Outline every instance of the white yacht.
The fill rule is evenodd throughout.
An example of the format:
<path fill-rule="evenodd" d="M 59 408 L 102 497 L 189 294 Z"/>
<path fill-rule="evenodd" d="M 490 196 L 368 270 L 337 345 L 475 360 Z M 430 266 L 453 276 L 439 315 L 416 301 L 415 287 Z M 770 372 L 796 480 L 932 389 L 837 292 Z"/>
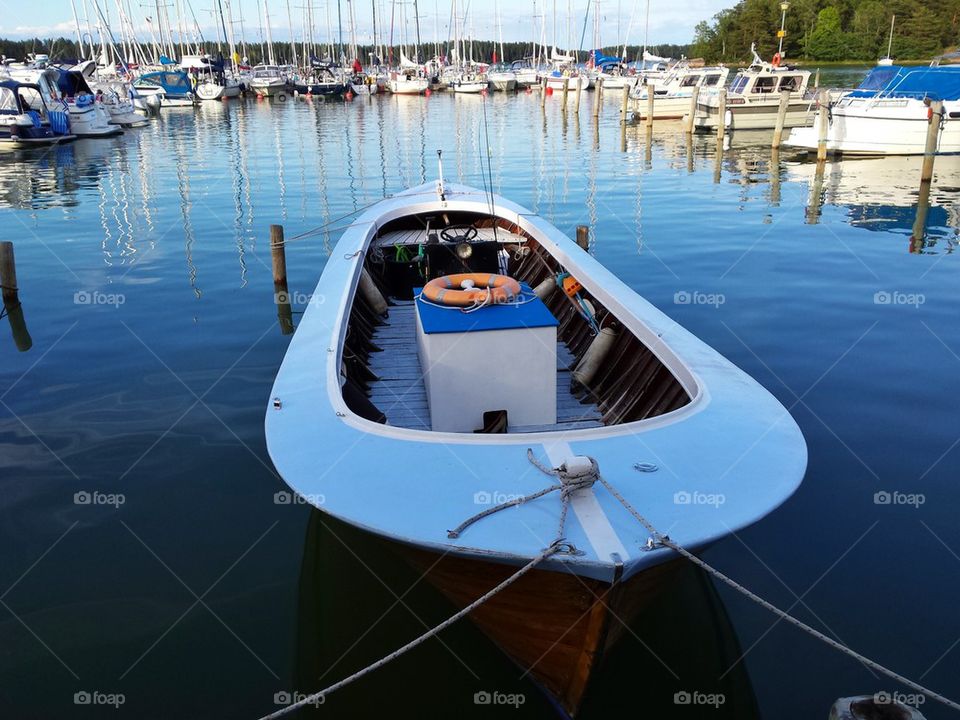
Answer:
<path fill-rule="evenodd" d="M 648 111 L 648 96 L 652 89 L 654 99 L 653 119 L 679 119 L 689 114 L 691 98 L 696 87 L 705 98 L 707 93 L 714 92 L 725 85 L 729 74 L 729 69 L 723 66 L 709 67 L 692 67 L 682 62 L 673 68 L 659 81 L 650 80 L 646 83 L 639 83 L 633 89 L 630 96 L 633 103 L 634 117 L 638 119 L 646 119 Z"/>
<path fill-rule="evenodd" d="M 253 69 L 250 81 L 250 87 L 259 97 L 273 97 L 285 94 L 287 87 L 287 79 L 283 74 L 278 66 L 274 65 L 257 65 Z"/>
<path fill-rule="evenodd" d="M 729 87 L 726 99 L 726 111 L 721 118 L 719 93 L 706 95 L 698 99 L 695 123 L 696 129 L 713 129 L 722 121 L 729 130 L 743 129 L 771 129 L 775 127 L 779 109 L 781 92 L 788 91 L 790 98 L 784 124 L 787 128 L 812 124 L 815 113 L 814 96 L 807 93 L 810 76 L 810 71 L 763 61 L 751 47 L 755 59 L 749 68 L 739 71 Z"/>
<path fill-rule="evenodd" d="M 942 100 L 944 105 L 942 118 L 934 119 L 941 124 L 937 150 L 941 153 L 960 153 L 960 66 L 905 67 L 892 65 L 881 65 L 871 70 L 857 89 L 844 95 L 831 104 L 827 137 L 827 152 L 842 154 L 872 154 L 911 155 L 924 153 L 931 116 L 930 100 Z M 785 141 L 786 145 L 809 150 L 817 150 L 820 135 L 817 127 L 794 128 Z"/>

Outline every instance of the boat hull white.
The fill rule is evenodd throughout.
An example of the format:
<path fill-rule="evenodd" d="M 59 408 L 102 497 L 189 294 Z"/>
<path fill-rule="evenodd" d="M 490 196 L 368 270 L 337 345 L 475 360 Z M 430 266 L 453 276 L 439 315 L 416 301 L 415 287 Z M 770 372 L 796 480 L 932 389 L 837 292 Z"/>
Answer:
<path fill-rule="evenodd" d="M 852 98 L 843 100 L 832 108 L 827 134 L 827 151 L 836 154 L 861 155 L 917 155 L 924 154 L 929 125 L 927 106 L 918 100 L 895 98 L 878 100 L 870 98 Z M 960 153 L 960 120 L 950 118 L 951 112 L 960 112 L 960 102 L 946 102 L 943 126 L 939 137 L 938 153 Z M 819 128 L 815 126 L 792 129 L 784 143 L 788 146 L 813 151 L 817 150 L 819 141 Z"/>
<path fill-rule="evenodd" d="M 776 127 L 779 104 L 779 100 L 751 102 L 741 104 L 727 104 L 725 118 L 720 118 L 718 98 L 711 98 L 706 102 L 698 102 L 695 124 L 696 128 L 704 130 L 715 129 L 720 121 L 724 121 L 728 130 L 772 129 Z M 785 128 L 799 127 L 809 125 L 813 122 L 815 115 L 814 102 L 803 98 L 790 100 L 784 123 Z"/>
<path fill-rule="evenodd" d="M 413 79 L 391 79 L 389 83 L 389 88 L 392 93 L 400 95 L 419 95 L 424 93 L 429 87 L 429 83 L 427 79 L 423 78 L 417 78 Z"/>

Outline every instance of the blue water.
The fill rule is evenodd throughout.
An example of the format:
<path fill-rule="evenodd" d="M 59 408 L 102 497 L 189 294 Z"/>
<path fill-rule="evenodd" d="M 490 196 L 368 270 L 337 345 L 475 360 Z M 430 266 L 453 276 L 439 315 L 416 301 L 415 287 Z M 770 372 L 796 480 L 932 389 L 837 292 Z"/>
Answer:
<path fill-rule="evenodd" d="M 452 612 L 449 606 L 378 542 L 291 503 L 264 450 L 262 422 L 270 387 L 288 342 L 277 324 L 268 247 L 268 225 L 283 223 L 288 239 L 330 223 L 329 229 L 291 242 L 286 258 L 295 308 L 303 308 L 350 212 L 437 174 L 436 149 L 443 149 L 445 177 L 482 186 L 488 146 L 494 190 L 540 213 L 568 234 L 587 223 L 595 255 L 637 291 L 758 379 L 793 412 L 809 443 L 810 469 L 797 495 L 763 522 L 707 551 L 707 560 L 833 637 L 953 698 L 960 697 L 960 620 L 953 604 L 960 591 L 960 532 L 956 484 L 960 467 L 960 332 L 954 251 L 960 226 L 960 158 L 939 158 L 924 240 L 912 240 L 920 160 L 846 161 L 828 164 L 818 192 L 814 167 L 783 152 L 774 166 L 764 136 L 737 137 L 719 158 L 713 137 L 696 137 L 689 146 L 675 125 L 619 130 L 617 98 L 608 97 L 597 126 L 586 95 L 578 119 L 552 96 L 542 112 L 538 95 L 469 97 L 435 94 L 430 98 L 381 97 L 349 103 L 235 102 L 165 112 L 147 127 L 110 140 L 85 140 L 47 152 L 7 153 L 0 158 L 0 236 L 15 242 L 23 316 L 33 348 L 19 353 L 5 319 L 0 331 L 0 717 L 253 718 L 278 708 L 284 693 L 316 691 L 395 648 Z M 640 620 L 601 670 L 582 717 L 617 714 L 704 717 L 705 709 L 674 704 L 675 692 L 724 692 L 725 703 L 709 717 L 817 718 L 841 695 L 907 690 L 819 644 L 749 603 L 692 575 Z M 467 623 L 330 700 L 317 716 L 554 716 L 543 696 L 477 631 Z M 524 695 L 521 708 L 475 705 L 474 693 L 493 690 Z M 929 700 L 920 709 L 931 719 L 948 715 Z"/>

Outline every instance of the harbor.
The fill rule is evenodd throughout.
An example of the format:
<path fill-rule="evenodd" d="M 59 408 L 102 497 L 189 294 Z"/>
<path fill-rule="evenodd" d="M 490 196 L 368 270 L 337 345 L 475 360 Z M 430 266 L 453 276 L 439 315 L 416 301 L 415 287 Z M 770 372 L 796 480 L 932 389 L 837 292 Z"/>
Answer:
<path fill-rule="evenodd" d="M 642 67 L 593 51 L 586 65 L 551 48 L 556 69 L 475 62 L 470 30 L 457 30 L 455 69 L 431 68 L 412 41 L 395 67 L 319 65 L 291 71 L 279 54 L 241 76 L 196 52 L 180 71 L 142 72 L 130 92 L 102 93 L 100 68 L 59 69 L 49 58 L 6 64 L 10 129 L 0 156 L 0 286 L 0 437 L 2 476 L 0 715 L 7 717 L 322 717 L 424 716 L 596 718 L 647 712 L 664 717 L 828 717 L 856 717 L 857 702 L 936 719 L 955 715 L 958 625 L 948 603 L 960 588 L 953 480 L 957 475 L 955 404 L 960 353 L 952 259 L 960 234 L 960 158 L 952 153 L 956 70 L 949 65 L 820 68 L 754 53 L 737 67 L 644 55 Z"/>

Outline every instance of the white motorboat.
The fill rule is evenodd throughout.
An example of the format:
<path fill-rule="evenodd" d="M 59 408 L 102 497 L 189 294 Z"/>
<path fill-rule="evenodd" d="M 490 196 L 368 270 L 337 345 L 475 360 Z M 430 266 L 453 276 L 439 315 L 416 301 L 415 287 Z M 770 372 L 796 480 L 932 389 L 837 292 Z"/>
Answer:
<path fill-rule="evenodd" d="M 98 99 L 98 94 L 91 89 L 82 73 L 76 70 L 68 71 L 49 66 L 40 68 L 32 67 L 11 67 L 9 72 L 12 78 L 25 82 L 35 83 L 40 89 L 44 106 L 66 113 L 69 121 L 69 133 L 79 138 L 109 137 L 122 133 L 122 128 L 110 122 L 110 114 Z M 35 98 L 32 104 L 35 110 L 43 110 Z"/>
<path fill-rule="evenodd" d="M 871 70 L 857 89 L 845 94 L 831 105 L 827 133 L 827 152 L 841 154 L 875 154 L 906 155 L 923 154 L 931 120 L 941 123 L 937 149 L 941 153 L 960 153 L 960 66 L 928 67 L 909 67 L 882 65 Z M 819 127 L 813 126 L 792 129 L 785 141 L 785 145 L 815 151 L 819 142 Z M 943 100 L 943 118 L 931 118 L 930 100 Z"/>
<path fill-rule="evenodd" d="M 287 79 L 283 74 L 278 66 L 274 65 L 257 65 L 253 69 L 249 84 L 251 90 L 261 97 L 270 98 L 284 95 L 287 91 Z"/>
<path fill-rule="evenodd" d="M 729 130 L 771 129 L 776 126 L 782 92 L 788 91 L 789 101 L 783 127 L 789 128 L 809 125 L 813 122 L 815 98 L 807 93 L 810 76 L 809 71 L 785 65 L 780 65 L 763 61 L 754 50 L 754 60 L 750 67 L 739 71 L 731 83 L 727 93 L 725 112 L 721 114 L 719 93 L 711 93 L 699 98 L 694 122 L 697 129 L 713 129 L 722 121 Z"/>
<path fill-rule="evenodd" d="M 690 112 L 691 99 L 695 89 L 705 97 L 725 85 L 730 70 L 724 66 L 712 67 L 691 67 L 685 64 L 677 64 L 659 81 L 650 80 L 636 85 L 630 93 L 635 119 L 646 119 L 649 106 L 649 92 L 653 92 L 654 104 L 653 119 L 678 119 L 687 116 Z"/>
<path fill-rule="evenodd" d="M 389 77 L 388 86 L 390 91 L 395 94 L 419 95 L 424 93 L 429 88 L 429 82 L 427 78 L 422 76 L 416 69 L 409 68 L 403 70 L 391 71 Z"/>
<path fill-rule="evenodd" d="M 292 490 L 320 511 L 384 539 L 459 607 L 465 607 L 526 566 L 529 575 L 488 598 L 470 616 L 557 701 L 565 717 L 576 715 L 594 671 L 617 636 L 607 630 L 629 621 L 678 565 L 677 546 L 694 552 L 761 519 L 790 497 L 803 479 L 808 455 L 800 428 L 774 396 L 732 363 L 649 303 L 541 216 L 484 190 L 439 182 L 409 189 L 368 208 L 354 220 L 327 261 L 314 295 L 328 300 L 308 305 L 276 376 L 265 421 L 266 446 L 279 474 Z M 627 507 L 638 508 L 657 533 L 637 521 Z"/>
<path fill-rule="evenodd" d="M 517 74 L 511 70 L 506 69 L 502 66 L 497 68 L 488 70 L 486 76 L 490 88 L 495 91 L 506 92 L 511 92 L 516 90 L 518 86 L 518 81 Z"/>

